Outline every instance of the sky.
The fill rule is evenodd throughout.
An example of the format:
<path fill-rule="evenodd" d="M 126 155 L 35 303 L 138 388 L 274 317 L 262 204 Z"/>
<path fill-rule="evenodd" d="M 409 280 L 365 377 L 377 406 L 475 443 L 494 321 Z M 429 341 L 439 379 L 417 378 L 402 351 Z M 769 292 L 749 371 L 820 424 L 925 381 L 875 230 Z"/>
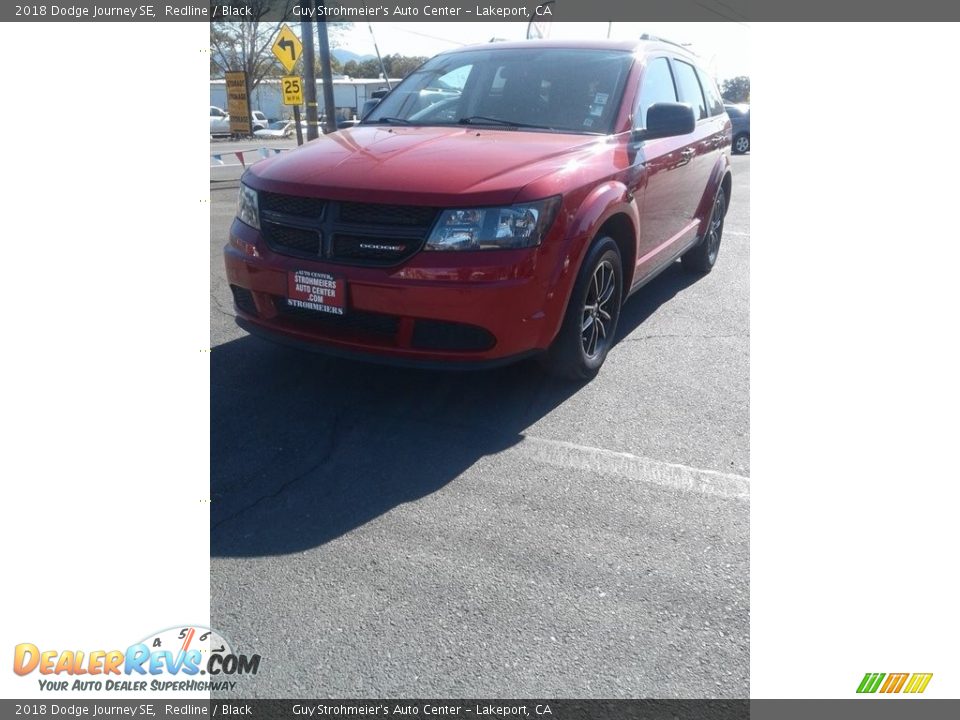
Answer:
<path fill-rule="evenodd" d="M 684 44 L 701 57 L 704 67 L 719 80 L 750 74 L 749 26 L 741 23 L 693 23 L 661 22 L 639 23 L 613 22 L 610 37 L 614 39 L 634 39 L 645 32 Z M 392 54 L 428 56 L 463 45 L 486 42 L 493 37 L 512 40 L 525 38 L 527 21 L 519 22 L 374 22 L 373 27 L 381 54 Z M 551 23 L 548 37 L 555 39 L 606 38 L 608 30 L 608 22 L 590 23 Z M 361 54 L 373 54 L 374 48 L 367 22 L 356 22 L 337 42 L 337 46 Z"/>

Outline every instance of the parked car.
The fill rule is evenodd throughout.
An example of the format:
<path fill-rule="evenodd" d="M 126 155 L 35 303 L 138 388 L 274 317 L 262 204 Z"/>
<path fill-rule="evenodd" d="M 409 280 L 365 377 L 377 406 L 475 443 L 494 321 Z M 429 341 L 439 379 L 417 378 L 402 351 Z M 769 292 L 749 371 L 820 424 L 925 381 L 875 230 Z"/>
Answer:
<path fill-rule="evenodd" d="M 255 136 L 261 138 L 287 138 L 293 136 L 296 131 L 295 123 L 291 121 L 280 120 L 269 123 L 266 128 L 258 129 L 253 132 Z"/>
<path fill-rule="evenodd" d="M 252 129 L 254 132 L 265 129 L 269 126 L 270 122 L 263 112 L 255 110 L 251 112 L 251 119 Z"/>
<path fill-rule="evenodd" d="M 221 108 L 214 106 L 210 106 L 210 135 L 223 135 L 231 133 L 229 118 L 229 113 Z M 269 121 L 262 111 L 252 111 L 251 116 L 253 132 L 268 128 Z"/>
<path fill-rule="evenodd" d="M 353 127 L 359 124 L 359 120 L 351 118 L 350 119 L 338 117 L 336 119 L 336 126 L 338 131 L 346 128 Z M 325 132 L 326 124 L 326 118 L 325 114 L 321 114 L 318 119 L 321 133 Z"/>
<path fill-rule="evenodd" d="M 741 154 L 748 152 L 750 149 L 750 106 L 747 104 L 725 104 L 725 110 L 731 119 L 733 131 L 733 138 L 732 149 L 734 153 Z"/>
<path fill-rule="evenodd" d="M 364 103 L 359 114 L 361 121 L 390 91 L 386 89 L 379 89 L 370 93 L 370 96 Z"/>
<path fill-rule="evenodd" d="M 229 114 L 221 108 L 210 105 L 210 135 L 221 135 L 230 133 L 229 120 Z"/>
<path fill-rule="evenodd" d="M 359 125 L 253 165 L 242 176 L 237 213 L 224 253 L 239 326 L 256 335 L 303 349 L 399 363 L 468 368 L 502 364 L 536 354 L 553 374 L 587 380 L 599 370 L 615 341 L 622 303 L 679 258 L 685 271 L 708 274 L 717 261 L 732 182 L 730 166 L 731 123 L 714 82 L 685 49 L 661 40 L 628 42 L 527 41 L 460 48 L 434 57 L 394 89 Z M 423 88 L 451 88 L 449 98 L 426 102 Z"/>

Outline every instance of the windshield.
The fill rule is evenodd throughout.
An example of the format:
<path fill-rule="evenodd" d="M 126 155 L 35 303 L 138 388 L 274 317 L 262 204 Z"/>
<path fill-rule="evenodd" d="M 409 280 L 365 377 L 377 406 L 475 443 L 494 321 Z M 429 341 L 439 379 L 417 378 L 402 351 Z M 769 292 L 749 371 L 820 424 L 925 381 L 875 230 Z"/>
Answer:
<path fill-rule="evenodd" d="M 370 112 L 363 124 L 457 125 L 484 125 L 548 131 L 602 134 L 611 133 L 620 103 L 620 98 L 633 57 L 630 53 L 619 51 L 553 48 L 496 49 L 492 48 L 441 55 L 430 60 L 407 78 Z"/>

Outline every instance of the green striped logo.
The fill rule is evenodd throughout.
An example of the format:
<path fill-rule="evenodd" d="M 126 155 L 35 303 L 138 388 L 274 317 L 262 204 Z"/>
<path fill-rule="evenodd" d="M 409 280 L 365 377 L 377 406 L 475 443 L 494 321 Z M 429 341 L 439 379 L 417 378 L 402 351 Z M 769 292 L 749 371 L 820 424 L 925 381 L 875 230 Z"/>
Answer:
<path fill-rule="evenodd" d="M 873 693 L 890 694 L 899 693 L 916 694 L 923 693 L 932 678 L 933 673 L 871 673 L 867 672 L 864 676 L 856 691 L 858 693 L 869 694 Z"/>

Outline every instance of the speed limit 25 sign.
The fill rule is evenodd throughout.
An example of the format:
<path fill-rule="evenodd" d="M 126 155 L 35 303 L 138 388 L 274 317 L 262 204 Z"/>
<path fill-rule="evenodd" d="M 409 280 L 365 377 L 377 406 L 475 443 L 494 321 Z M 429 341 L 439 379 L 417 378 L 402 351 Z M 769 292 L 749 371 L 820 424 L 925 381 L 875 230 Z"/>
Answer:
<path fill-rule="evenodd" d="M 302 82 L 300 77 L 296 76 L 284 76 L 281 80 L 282 93 L 283 97 L 283 104 L 290 106 L 298 106 L 303 104 L 302 89 Z"/>

